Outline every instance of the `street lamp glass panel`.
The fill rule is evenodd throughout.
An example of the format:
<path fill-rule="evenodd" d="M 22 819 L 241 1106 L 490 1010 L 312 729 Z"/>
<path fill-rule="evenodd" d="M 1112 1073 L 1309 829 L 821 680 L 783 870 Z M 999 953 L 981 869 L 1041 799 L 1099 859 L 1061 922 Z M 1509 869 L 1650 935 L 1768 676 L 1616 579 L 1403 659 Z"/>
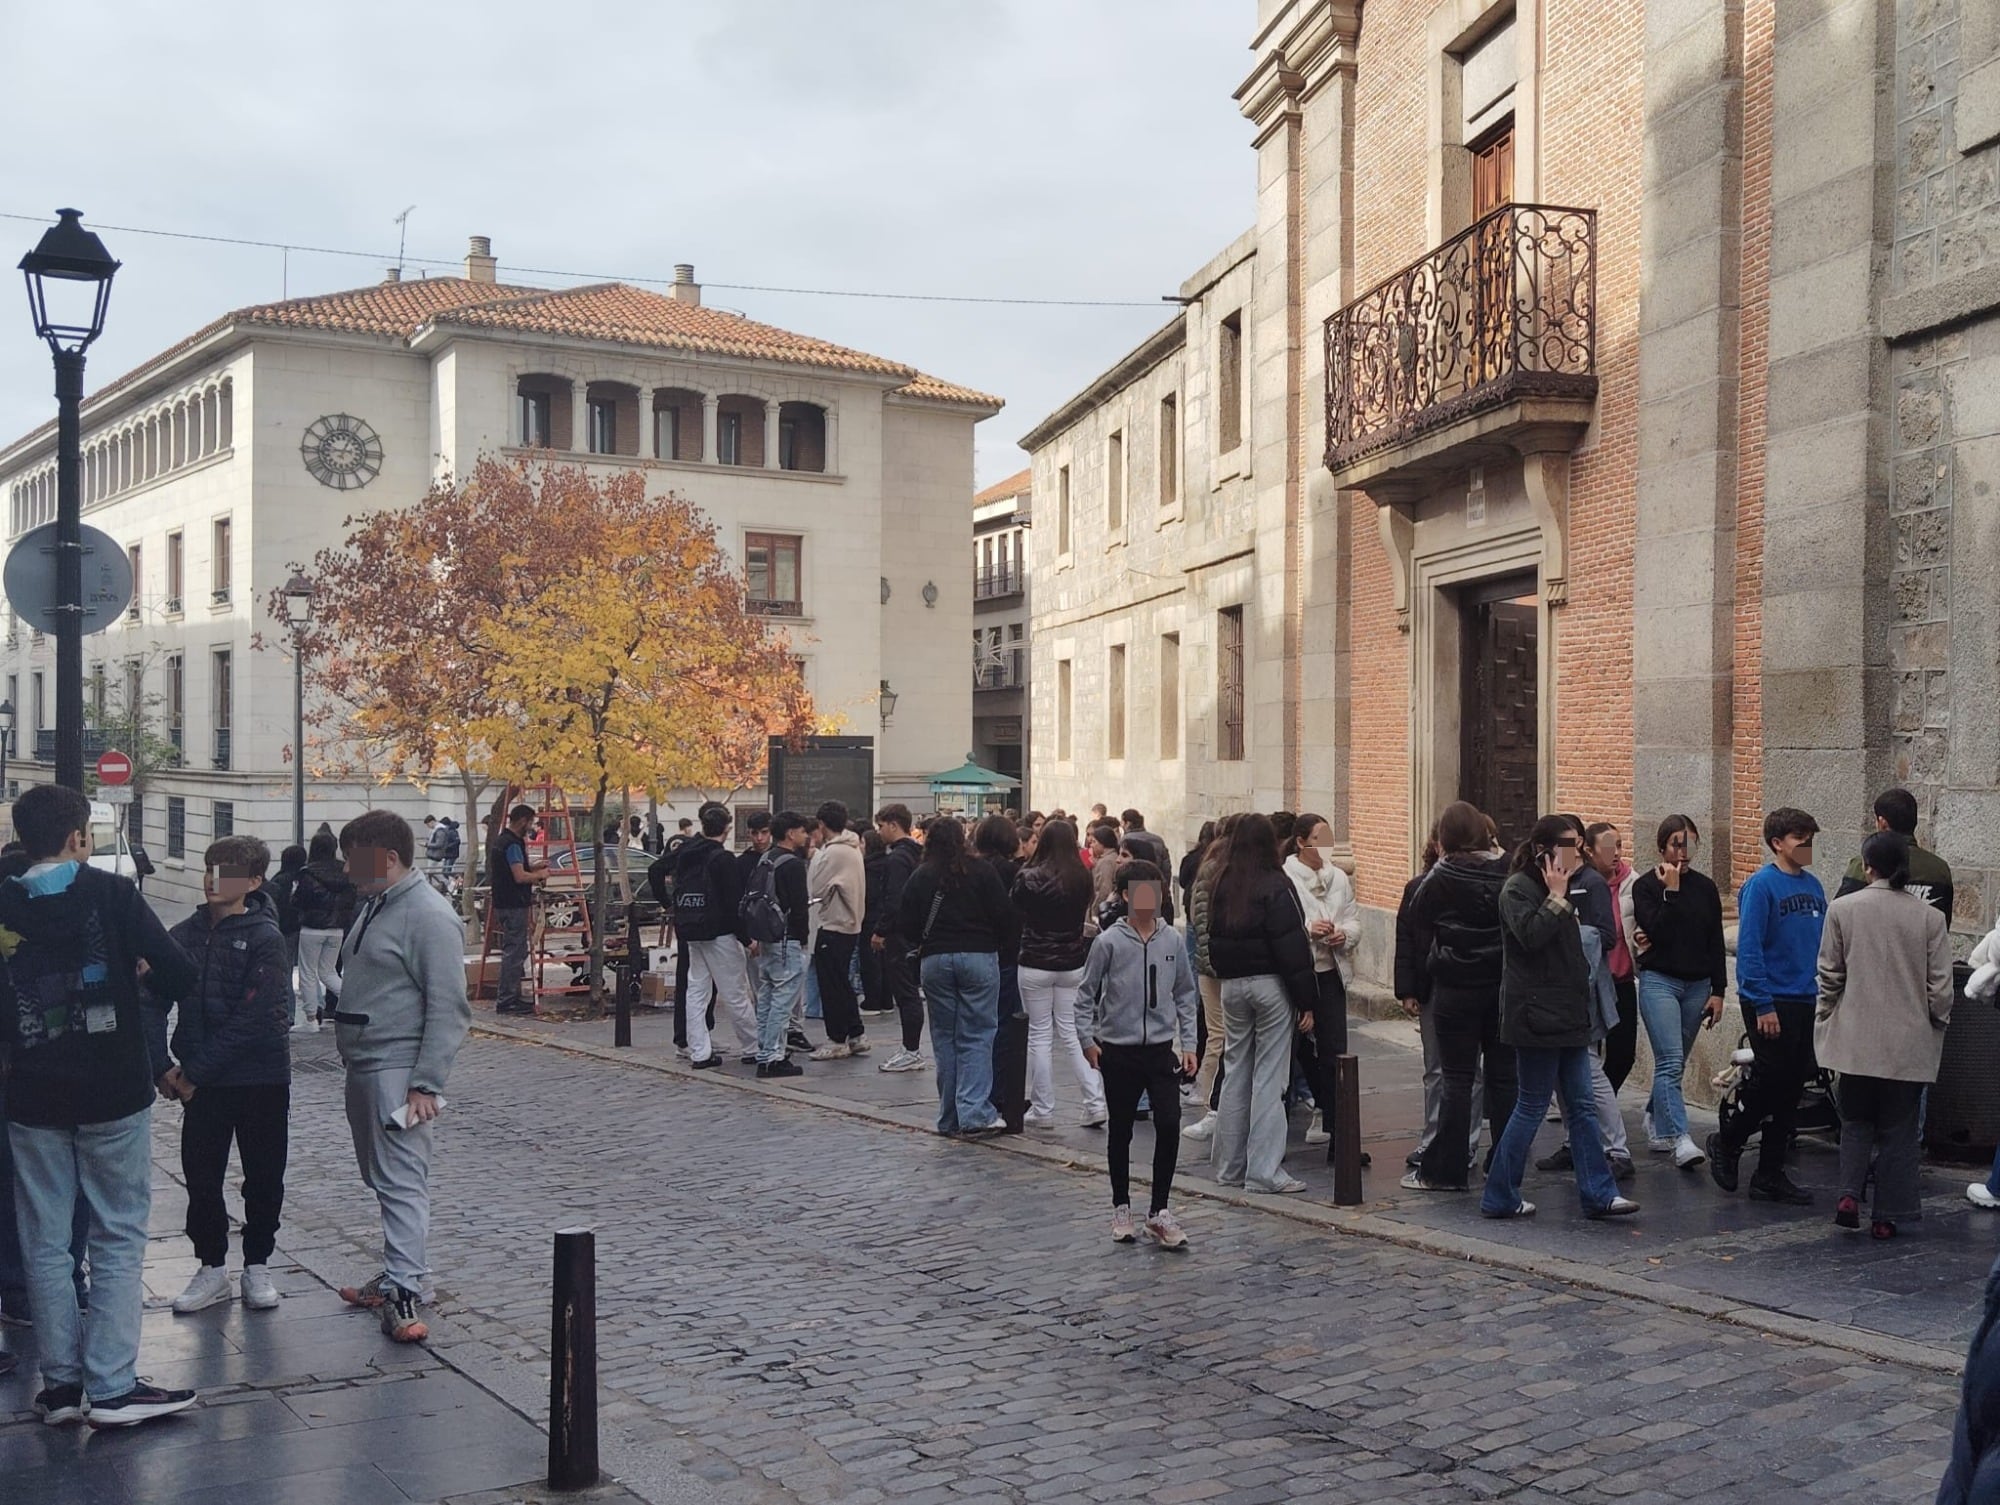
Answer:
<path fill-rule="evenodd" d="M 113 276 L 121 265 L 110 257 L 99 238 L 80 224 L 80 210 L 61 209 L 58 222 L 46 232 L 35 249 L 20 261 L 37 333 L 55 348 L 79 351 L 91 343 L 102 331 Z"/>
<path fill-rule="evenodd" d="M 288 623 L 295 628 L 302 628 L 309 625 L 312 619 L 314 606 L 314 587 L 312 582 L 299 575 L 294 575 L 284 588 L 284 606 Z"/>
<path fill-rule="evenodd" d="M 11 700 L 0 700 L 0 734 L 11 732 L 14 728 L 16 723 L 16 712 Z"/>

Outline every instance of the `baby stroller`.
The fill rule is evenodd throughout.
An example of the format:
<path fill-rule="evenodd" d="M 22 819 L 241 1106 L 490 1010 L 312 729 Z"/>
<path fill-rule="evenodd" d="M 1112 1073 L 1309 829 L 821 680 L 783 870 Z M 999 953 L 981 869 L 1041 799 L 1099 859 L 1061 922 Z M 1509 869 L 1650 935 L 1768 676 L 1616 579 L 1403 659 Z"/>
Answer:
<path fill-rule="evenodd" d="M 1743 1143 L 1750 1130 L 1745 1103 L 1748 1088 L 1756 1076 L 1755 1056 L 1746 1033 L 1732 1054 L 1730 1064 L 1712 1079 L 1719 1092 L 1718 1113 L 1723 1136 L 1732 1143 Z M 1835 1073 L 1821 1066 L 1808 1078 L 1802 1088 L 1793 1131 L 1793 1144 L 1800 1133 L 1823 1134 L 1838 1142 L 1841 1122 L 1835 1094 Z"/>

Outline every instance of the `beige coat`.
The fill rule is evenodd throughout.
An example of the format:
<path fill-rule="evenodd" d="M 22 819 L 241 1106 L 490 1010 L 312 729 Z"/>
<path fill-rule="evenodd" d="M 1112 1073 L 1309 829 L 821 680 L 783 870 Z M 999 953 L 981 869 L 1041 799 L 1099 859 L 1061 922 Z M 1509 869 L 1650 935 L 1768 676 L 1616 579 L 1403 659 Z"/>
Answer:
<path fill-rule="evenodd" d="M 865 901 L 865 872 L 860 838 L 853 830 L 846 830 L 828 837 L 813 857 L 807 873 L 808 891 L 813 907 L 814 923 L 818 928 L 841 934 L 858 934 Z"/>
<path fill-rule="evenodd" d="M 1924 899 L 1880 881 L 1834 901 L 1827 909 L 1819 958 L 1815 1044 L 1819 1065 L 1839 1072 L 1899 1081 L 1932 1082 L 1937 1076 L 1945 1031 L 1953 1001 L 1952 954 L 1945 917 Z"/>

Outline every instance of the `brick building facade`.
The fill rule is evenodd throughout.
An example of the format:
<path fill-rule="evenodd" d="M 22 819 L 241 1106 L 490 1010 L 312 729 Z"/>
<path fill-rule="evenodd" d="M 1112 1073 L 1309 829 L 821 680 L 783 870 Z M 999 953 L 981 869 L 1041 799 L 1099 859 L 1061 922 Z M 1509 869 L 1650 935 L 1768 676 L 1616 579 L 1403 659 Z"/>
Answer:
<path fill-rule="evenodd" d="M 1350 851 L 1369 922 L 1363 969 L 1383 975 L 1391 908 L 1438 807 L 1472 797 L 1516 835 L 1537 810 L 1569 809 L 1649 835 L 1662 814 L 1690 813 L 1707 836 L 1702 861 L 1730 890 L 1761 860 L 1761 812 L 1787 802 L 1816 812 L 1829 875 L 1859 846 L 1874 791 L 1900 781 L 1918 793 L 1928 838 L 1960 869 L 1959 930 L 1990 924 L 2000 846 L 2000 313 L 2000 12 L 1949 0 L 1260 0 L 1241 105 L 1257 155 L 1257 223 L 1181 291 L 1184 313 L 1028 435 L 1036 492 L 1074 513 L 1034 621 L 1038 804 L 1139 803 L 1177 841 L 1207 816 L 1242 805 L 1323 812 Z M 1171 389 L 1184 450 L 1182 505 L 1138 512 L 1110 492 L 1120 443 Z M 1170 702 L 1183 726 L 1133 740 L 1133 708 Z"/>

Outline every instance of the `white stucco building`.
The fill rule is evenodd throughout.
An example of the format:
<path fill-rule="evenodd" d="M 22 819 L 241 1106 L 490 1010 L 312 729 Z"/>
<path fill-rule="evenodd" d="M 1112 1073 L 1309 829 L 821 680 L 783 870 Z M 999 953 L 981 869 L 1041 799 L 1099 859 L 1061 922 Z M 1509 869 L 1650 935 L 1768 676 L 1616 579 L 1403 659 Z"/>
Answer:
<path fill-rule="evenodd" d="M 972 582 L 950 567 L 970 542 L 974 425 L 1001 402 L 896 363 L 705 307 L 688 266 L 667 295 L 616 283 L 552 290 L 504 284 L 486 238 L 474 236 L 463 276 L 403 281 L 238 310 L 222 317 L 86 399 L 84 518 L 132 553 L 138 589 L 132 610 L 113 628 L 85 639 L 86 692 L 111 712 L 138 702 L 182 750 L 179 765 L 150 773 L 135 807 L 162 898 L 196 898 L 201 850 L 218 830 L 289 840 L 293 669 L 265 601 L 296 565 L 345 537 L 348 516 L 412 503 L 438 478 L 469 471 L 477 457 L 553 451 L 564 462 L 643 470 L 650 490 L 679 492 L 705 510 L 742 566 L 754 602 L 791 633 L 819 708 L 843 718 L 845 734 L 876 736 L 877 797 L 928 802 L 927 776 L 961 762 L 972 697 L 962 652 L 973 618 Z M 10 784 L 48 777 L 54 726 L 54 645 L 9 617 L 0 677 L 19 714 Z M 54 423 L 0 448 L 9 539 L 54 516 Z M 448 813 L 452 796 L 325 777 L 308 786 L 306 824 L 339 823 L 366 803 Z M 885 727 L 878 709 L 884 688 L 901 696 L 904 712 Z"/>

